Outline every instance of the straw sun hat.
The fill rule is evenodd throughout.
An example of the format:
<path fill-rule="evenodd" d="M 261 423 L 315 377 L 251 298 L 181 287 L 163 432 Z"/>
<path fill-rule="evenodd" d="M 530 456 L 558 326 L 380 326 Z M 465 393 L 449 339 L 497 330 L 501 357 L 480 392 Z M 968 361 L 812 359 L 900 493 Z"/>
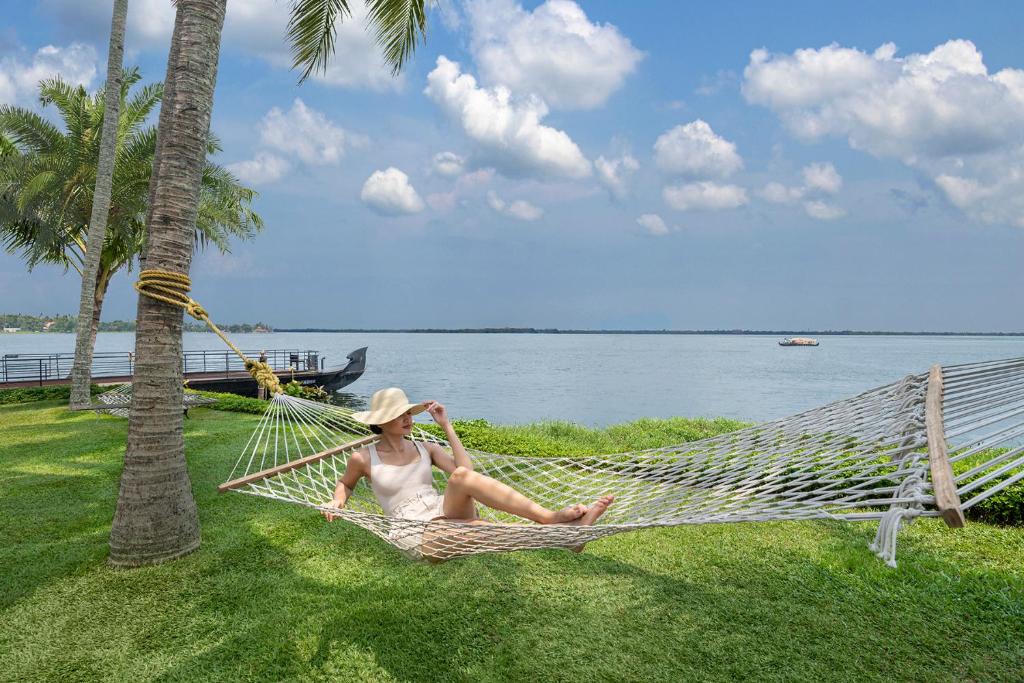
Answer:
<path fill-rule="evenodd" d="M 379 425 L 395 419 L 408 412 L 414 415 L 422 412 L 427 409 L 425 403 L 410 403 L 406 395 L 402 389 L 393 387 L 379 390 L 372 395 L 370 411 L 357 412 L 352 414 L 352 418 L 369 425 Z"/>

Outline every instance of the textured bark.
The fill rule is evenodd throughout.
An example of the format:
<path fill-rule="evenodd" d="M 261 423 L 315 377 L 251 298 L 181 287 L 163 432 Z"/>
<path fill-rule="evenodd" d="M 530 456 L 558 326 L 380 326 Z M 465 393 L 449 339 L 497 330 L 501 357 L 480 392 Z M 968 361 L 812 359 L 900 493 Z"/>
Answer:
<path fill-rule="evenodd" d="M 147 214 L 145 220 L 147 227 L 152 224 L 153 211 L 157 186 L 156 179 L 160 172 L 160 164 L 162 155 L 166 148 L 168 137 L 165 132 L 169 132 L 172 126 L 173 108 L 162 106 L 159 112 L 157 134 L 155 145 L 153 166 L 147 204 Z M 174 88 L 174 71 L 180 57 L 180 42 L 173 39 L 169 49 L 168 68 L 164 83 L 163 97 L 162 102 L 172 101 L 175 95 Z M 148 234 L 139 256 L 140 270 L 147 268 Z M 176 14 L 175 32 L 177 30 L 178 18 Z"/>
<path fill-rule="evenodd" d="M 124 468 L 111 534 L 109 562 L 114 566 L 129 567 L 162 562 L 187 554 L 200 546 L 200 536 L 197 513 L 186 466 L 183 435 L 181 345 L 182 309 L 139 295 L 137 314 L 136 365 Z M 202 172 L 204 164 L 226 0 L 179 0 L 160 120 L 160 142 L 155 163 L 153 200 L 147 225 L 146 268 L 189 273 Z"/>
<path fill-rule="evenodd" d="M 96 180 L 86 246 L 86 251 L 80 293 L 80 304 L 76 330 L 75 360 L 73 365 L 70 401 L 71 407 L 81 407 L 89 404 L 91 371 L 94 337 L 90 332 L 95 313 L 93 307 L 97 276 L 107 225 L 116 153 L 122 79 L 122 68 L 127 7 L 127 0 L 114 0 L 108 58 L 108 68 L 104 101 L 104 115 Z"/>
<path fill-rule="evenodd" d="M 94 348 L 99 324 L 101 318 L 102 306 L 112 273 L 108 271 L 101 270 L 96 279 L 96 286 L 93 303 L 93 309 L 90 332 L 90 349 Z"/>

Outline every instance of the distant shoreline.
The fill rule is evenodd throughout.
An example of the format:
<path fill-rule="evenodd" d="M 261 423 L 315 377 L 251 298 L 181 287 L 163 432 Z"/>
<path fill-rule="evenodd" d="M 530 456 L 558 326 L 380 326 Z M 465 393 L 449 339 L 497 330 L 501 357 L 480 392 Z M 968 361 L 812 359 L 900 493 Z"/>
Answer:
<path fill-rule="evenodd" d="M 542 328 L 412 328 L 406 329 L 384 328 L 276 328 L 269 332 L 249 332 L 249 334 L 298 333 L 394 334 L 527 334 L 550 335 L 657 335 L 696 336 L 914 336 L 951 337 L 1024 337 L 1024 332 L 894 331 L 830 330 L 607 330 Z M 67 331 L 38 331 L 20 330 L 16 332 L 0 332 L 0 338 L 7 335 L 60 334 L 75 334 Z M 98 331 L 107 334 L 134 333 L 134 330 L 102 330 Z M 194 333 L 209 333 L 210 329 L 183 331 Z M 231 332 L 237 334 L 246 332 Z"/>
<path fill-rule="evenodd" d="M 1024 336 L 1024 332 L 934 332 L 833 330 L 602 330 L 539 328 L 466 328 L 462 329 L 428 328 L 393 329 L 387 328 L 337 329 L 327 328 L 275 328 L 273 332 L 302 333 L 393 333 L 418 334 L 524 334 L 615 335 L 721 335 L 752 336 L 784 336 L 805 335 L 828 336 L 998 336 L 1017 337 Z"/>

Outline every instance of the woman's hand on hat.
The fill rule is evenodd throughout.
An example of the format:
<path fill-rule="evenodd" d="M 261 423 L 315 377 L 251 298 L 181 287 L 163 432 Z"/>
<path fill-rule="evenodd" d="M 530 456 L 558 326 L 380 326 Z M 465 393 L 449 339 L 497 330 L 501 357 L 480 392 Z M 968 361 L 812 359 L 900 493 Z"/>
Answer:
<path fill-rule="evenodd" d="M 449 418 L 445 406 L 439 402 L 431 400 L 426 402 L 425 403 L 427 410 L 435 422 L 442 427 L 449 424 Z"/>

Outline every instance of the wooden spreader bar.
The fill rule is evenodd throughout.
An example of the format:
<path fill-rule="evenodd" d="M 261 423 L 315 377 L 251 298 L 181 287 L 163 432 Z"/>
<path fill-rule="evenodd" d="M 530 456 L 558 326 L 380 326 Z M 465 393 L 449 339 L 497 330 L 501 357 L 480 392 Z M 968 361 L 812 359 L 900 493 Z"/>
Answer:
<path fill-rule="evenodd" d="M 941 365 L 935 365 L 930 369 L 925 404 L 925 420 L 932 485 L 936 506 L 948 526 L 954 528 L 963 528 L 965 522 L 960 499 L 956 488 L 952 466 L 949 460 L 943 420 L 943 374 Z"/>
<path fill-rule="evenodd" d="M 372 434 L 356 440 L 292 461 L 226 482 L 218 486 L 218 492 L 223 493 L 230 490 L 241 488 L 251 483 L 296 469 L 339 453 L 360 448 L 377 440 L 380 436 Z"/>

